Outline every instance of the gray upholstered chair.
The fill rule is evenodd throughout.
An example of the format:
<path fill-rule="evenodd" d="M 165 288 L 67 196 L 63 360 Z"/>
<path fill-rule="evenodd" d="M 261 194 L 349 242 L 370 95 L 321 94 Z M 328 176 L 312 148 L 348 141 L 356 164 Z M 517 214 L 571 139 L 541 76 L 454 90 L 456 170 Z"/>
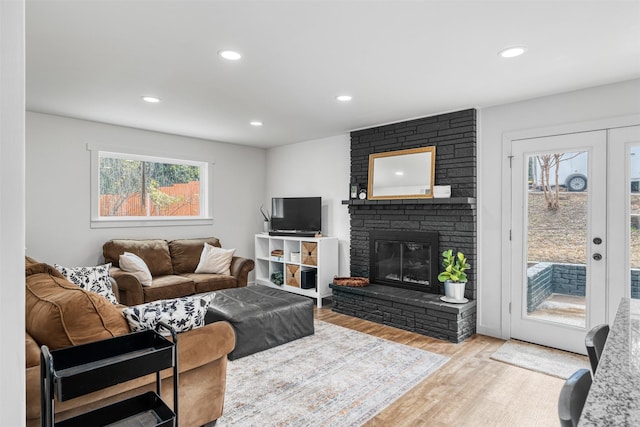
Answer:
<path fill-rule="evenodd" d="M 587 334 L 585 338 L 585 344 L 591 366 L 592 373 L 594 376 L 606 342 L 609 331 L 609 325 L 605 324 L 600 324 L 591 329 Z"/>
<path fill-rule="evenodd" d="M 567 379 L 561 390 L 558 405 L 558 411 L 561 427 L 577 427 L 592 381 L 591 372 L 587 369 L 579 369 Z"/>

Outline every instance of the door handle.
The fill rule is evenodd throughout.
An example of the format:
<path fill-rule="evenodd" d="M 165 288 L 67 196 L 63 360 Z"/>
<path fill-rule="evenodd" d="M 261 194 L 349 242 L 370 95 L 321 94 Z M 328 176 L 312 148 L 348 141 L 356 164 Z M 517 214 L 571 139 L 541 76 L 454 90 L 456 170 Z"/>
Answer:
<path fill-rule="evenodd" d="M 602 259 L 602 255 L 599 253 L 594 253 L 592 257 L 594 260 L 598 261 Z"/>

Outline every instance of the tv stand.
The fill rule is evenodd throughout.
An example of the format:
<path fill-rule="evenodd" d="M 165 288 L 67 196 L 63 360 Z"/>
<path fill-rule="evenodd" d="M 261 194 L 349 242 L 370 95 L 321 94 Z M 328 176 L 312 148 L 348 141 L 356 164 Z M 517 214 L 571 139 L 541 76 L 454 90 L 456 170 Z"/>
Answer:
<path fill-rule="evenodd" d="M 320 232 L 314 231 L 289 230 L 273 230 L 269 232 L 269 235 L 274 236 L 281 236 L 302 237 L 315 237 L 315 235 Z"/>

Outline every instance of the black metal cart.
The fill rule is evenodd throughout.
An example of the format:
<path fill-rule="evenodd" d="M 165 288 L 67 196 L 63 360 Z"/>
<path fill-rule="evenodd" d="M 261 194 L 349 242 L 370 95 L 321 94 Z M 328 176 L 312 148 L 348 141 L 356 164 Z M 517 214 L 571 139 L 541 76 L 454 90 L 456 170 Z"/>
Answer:
<path fill-rule="evenodd" d="M 141 425 L 147 427 L 178 426 L 178 388 L 177 335 L 172 327 L 160 321 L 157 327 L 169 330 L 174 341 L 169 340 L 154 330 L 147 330 L 76 346 L 50 351 L 46 345 L 41 346 L 41 427 L 76 427 Z M 54 400 L 64 401 L 155 372 L 156 374 L 156 392 L 151 391 L 59 422 L 55 422 Z M 174 401 L 173 412 L 161 398 L 161 384 L 160 371 L 168 368 L 173 368 L 173 393 Z"/>

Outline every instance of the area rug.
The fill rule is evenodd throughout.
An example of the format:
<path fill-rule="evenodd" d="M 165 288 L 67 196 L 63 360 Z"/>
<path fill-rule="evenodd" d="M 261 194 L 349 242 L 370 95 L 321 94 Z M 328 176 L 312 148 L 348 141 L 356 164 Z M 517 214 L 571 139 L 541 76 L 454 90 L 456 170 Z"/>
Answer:
<path fill-rule="evenodd" d="M 516 340 L 509 340 L 490 356 L 492 359 L 534 371 L 564 379 L 566 379 L 577 370 L 583 368 L 590 369 L 588 357 L 560 350 L 528 343 Z"/>
<path fill-rule="evenodd" d="M 226 395 L 223 416 L 218 420 L 217 427 L 248 426 L 360 426 L 368 420 L 446 363 L 448 357 L 382 339 L 325 322 L 315 320 L 315 334 L 262 352 L 233 361 L 228 362 Z"/>

